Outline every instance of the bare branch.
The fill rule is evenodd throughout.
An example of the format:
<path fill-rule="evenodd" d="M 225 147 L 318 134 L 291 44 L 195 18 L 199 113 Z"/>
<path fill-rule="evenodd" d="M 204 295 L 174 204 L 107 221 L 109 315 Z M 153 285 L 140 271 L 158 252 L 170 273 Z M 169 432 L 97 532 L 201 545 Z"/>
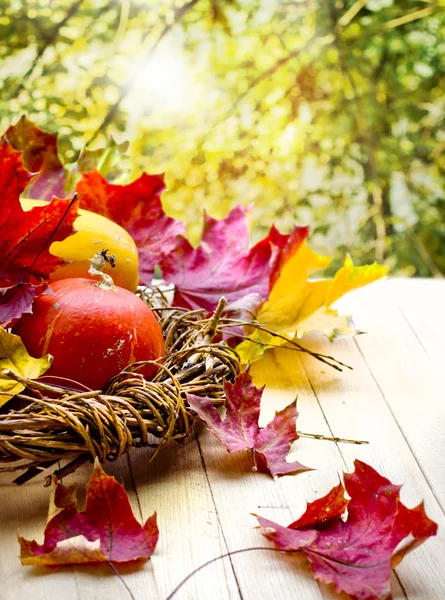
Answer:
<path fill-rule="evenodd" d="M 435 10 L 436 6 L 429 6 L 429 7 L 410 13 L 398 18 L 394 19 L 383 24 L 384 29 L 390 29 L 401 26 L 410 22 L 423 18 L 432 14 Z"/>
<path fill-rule="evenodd" d="M 355 17 L 366 4 L 368 0 L 357 0 L 350 9 L 347 10 L 342 17 L 338 21 L 339 26 L 346 27 Z"/>

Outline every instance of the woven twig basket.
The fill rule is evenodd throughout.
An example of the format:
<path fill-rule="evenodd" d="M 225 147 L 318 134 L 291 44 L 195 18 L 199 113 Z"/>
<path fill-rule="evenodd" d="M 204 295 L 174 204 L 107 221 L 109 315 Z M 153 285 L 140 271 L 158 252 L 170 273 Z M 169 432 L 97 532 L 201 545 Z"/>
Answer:
<path fill-rule="evenodd" d="M 160 323 L 165 340 L 166 356 L 158 363 L 159 369 L 152 381 L 145 380 L 138 370 L 149 362 L 134 363 L 110 381 L 106 391 L 78 391 L 26 379 L 9 370 L 8 375 L 25 385 L 25 390 L 12 401 L 12 406 L 6 414 L 0 414 L 0 462 L 2 471 L 25 470 L 15 481 L 19 484 L 26 482 L 43 470 L 51 467 L 61 460 L 68 460 L 67 464 L 54 472 L 60 478 L 96 456 L 101 460 L 114 461 L 134 447 L 157 446 L 153 458 L 160 448 L 171 439 L 181 440 L 192 432 L 192 416 L 187 409 L 185 401 L 187 393 L 211 397 L 216 405 L 224 404 L 224 381 L 233 381 L 241 369 L 240 361 L 235 351 L 222 341 L 213 342 L 226 301 L 221 300 L 213 316 L 207 319 L 202 311 L 191 311 L 169 306 L 162 294 L 145 289 L 140 292 L 141 297 L 150 304 Z M 21 405 L 14 409 L 14 402 Z"/>

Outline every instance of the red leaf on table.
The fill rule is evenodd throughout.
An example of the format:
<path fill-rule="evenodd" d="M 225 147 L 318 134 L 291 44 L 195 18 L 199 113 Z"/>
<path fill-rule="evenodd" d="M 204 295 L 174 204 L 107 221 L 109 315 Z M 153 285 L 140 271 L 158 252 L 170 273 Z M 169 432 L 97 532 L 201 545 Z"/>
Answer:
<path fill-rule="evenodd" d="M 0 321 L 0 325 L 5 326 L 11 325 L 25 312 L 30 312 L 32 300 L 46 289 L 49 276 L 55 269 L 64 264 L 64 261 L 52 255 L 48 249 L 53 241 L 61 241 L 74 232 L 73 224 L 77 216 L 77 201 L 54 198 L 46 205 L 25 212 L 21 207 L 19 197 L 21 193 L 32 178 L 23 165 L 20 153 L 12 148 L 5 138 L 0 145 Z"/>
<path fill-rule="evenodd" d="M 54 196 L 64 196 L 65 171 L 57 150 L 57 141 L 58 135 L 45 132 L 30 121 L 24 114 L 16 124 L 8 128 L 5 135 L 14 149 L 21 151 L 24 164 L 27 169 L 34 173 L 38 172 L 28 187 L 27 196 L 32 198 L 49 200 Z"/>
<path fill-rule="evenodd" d="M 286 457 L 293 442 L 298 439 L 295 425 L 297 416 L 296 401 L 277 413 L 272 421 L 263 429 L 259 428 L 260 405 L 263 389 L 255 387 L 248 370 L 237 376 L 233 384 L 225 381 L 224 388 L 226 399 L 226 416 L 223 421 L 210 398 L 187 394 L 187 400 L 190 407 L 206 425 L 210 432 L 216 436 L 226 447 L 229 452 L 251 449 L 254 453 L 255 459 L 259 459 L 260 465 L 268 470 L 272 476 L 276 476 L 294 473 L 309 469 L 297 462 L 287 462 Z"/>
<path fill-rule="evenodd" d="M 156 519 L 156 513 L 149 517 L 143 526 L 135 519 L 124 487 L 104 472 L 98 460 L 96 459 L 91 479 L 87 485 L 86 507 L 84 512 L 78 512 L 74 486 L 65 486 L 57 482 L 50 501 L 49 515 L 42 544 L 19 537 L 21 551 L 20 558 L 23 565 L 56 565 L 112 561 L 116 563 L 148 559 L 155 549 L 159 535 Z"/>
<path fill-rule="evenodd" d="M 289 528 L 296 529 L 306 527 L 314 527 L 318 525 L 322 525 L 327 522 L 335 518 L 341 517 L 344 513 L 349 501 L 345 498 L 343 485 L 341 483 L 331 489 L 329 493 L 325 496 L 308 504 L 305 513 L 297 520 L 289 525 Z"/>
<path fill-rule="evenodd" d="M 200 245 L 195 250 L 186 238 L 180 237 L 174 250 L 165 257 L 161 264 L 163 275 L 166 281 L 175 285 L 174 305 L 195 309 L 202 308 L 211 311 L 215 309 L 222 295 L 231 303 L 247 295 L 258 294 L 263 300 L 267 299 L 271 285 L 277 276 L 277 271 L 297 249 L 308 234 L 308 227 L 297 228 L 289 235 L 282 235 L 273 227 L 266 238 L 250 248 L 249 233 L 246 216 L 250 209 L 237 206 L 224 219 L 216 220 L 205 213 L 203 233 Z"/>
<path fill-rule="evenodd" d="M 163 176 L 143 174 L 136 180 L 127 185 L 110 184 L 97 170 L 90 173 L 83 174 L 76 186 L 76 190 L 81 194 L 81 207 L 109 218 L 125 228 L 135 241 L 139 251 L 140 282 L 150 286 L 155 266 L 172 251 L 176 244 L 176 237 L 185 232 L 185 225 L 181 222 L 167 216 L 163 209 L 160 197 L 165 188 Z"/>
<path fill-rule="evenodd" d="M 355 460 L 355 472 L 344 475 L 344 483 L 335 487 L 324 497 L 309 504 L 303 516 L 288 527 L 284 527 L 258 516 L 259 524 L 268 531 L 262 532 L 279 548 L 285 550 L 302 550 L 310 562 L 316 578 L 325 583 L 333 583 L 338 592 L 344 591 L 354 600 L 382 600 L 391 598 L 389 580 L 392 569 L 398 564 L 405 554 L 437 532 L 437 525 L 427 517 L 422 504 L 412 510 L 407 508 L 400 502 L 400 486 L 394 485 L 365 463 Z M 410 535 L 414 540 L 395 550 Z M 345 490 L 351 498 L 349 502 L 344 497 Z M 347 517 L 344 521 L 344 513 L 347 507 Z"/>

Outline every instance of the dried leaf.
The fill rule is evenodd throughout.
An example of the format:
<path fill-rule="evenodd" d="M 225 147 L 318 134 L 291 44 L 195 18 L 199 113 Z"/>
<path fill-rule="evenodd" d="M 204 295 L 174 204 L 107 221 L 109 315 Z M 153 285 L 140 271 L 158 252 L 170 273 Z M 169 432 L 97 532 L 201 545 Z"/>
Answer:
<path fill-rule="evenodd" d="M 81 195 L 81 207 L 97 213 L 109 218 L 125 228 L 133 238 L 139 251 L 140 282 L 150 286 L 156 265 L 174 249 L 178 235 L 185 233 L 185 225 L 167 216 L 164 212 L 160 197 L 165 188 L 164 180 L 162 175 L 149 175 L 145 173 L 136 180 L 126 185 L 111 184 L 97 171 L 84 174 L 77 184 L 76 189 Z"/>
<path fill-rule="evenodd" d="M 123 183 L 130 171 L 129 157 L 127 153 L 129 142 L 118 143 L 111 137 L 107 142 L 105 146 L 94 150 L 85 147 L 81 152 L 77 160 L 73 163 L 65 165 L 66 180 L 65 181 L 65 193 L 72 193 L 75 189 L 76 185 L 82 174 L 96 170 L 110 183 Z"/>
<path fill-rule="evenodd" d="M 303 516 L 285 528 L 267 519 L 258 517 L 264 535 L 282 550 L 302 550 L 311 564 L 315 577 L 325 583 L 332 583 L 338 592 L 344 591 L 354 600 L 382 600 L 391 598 L 389 579 L 392 570 L 398 564 L 405 554 L 437 532 L 437 525 L 427 517 L 422 504 L 412 510 L 407 508 L 400 502 L 400 486 L 394 485 L 365 463 L 355 460 L 355 472 L 344 475 L 344 483 L 335 487 L 324 497 L 309 504 Z M 415 543 L 406 543 L 395 552 L 397 546 L 409 536 L 414 537 Z M 350 502 L 343 497 L 345 490 L 350 497 Z M 347 519 L 344 514 L 347 508 Z"/>
<path fill-rule="evenodd" d="M 130 172 L 129 158 L 126 153 L 128 149 L 128 142 L 118 143 L 112 138 L 106 142 L 106 146 L 94 150 L 84 148 L 75 162 L 64 165 L 61 160 L 58 153 L 58 135 L 43 131 L 23 114 L 18 122 L 6 131 L 5 136 L 14 149 L 21 151 L 25 167 L 30 171 L 36 174 L 26 191 L 26 196 L 30 198 L 49 200 L 54 196 L 62 197 L 73 193 L 77 182 L 83 174 L 97 169 L 109 182 L 116 182 Z"/>
<path fill-rule="evenodd" d="M 30 171 L 37 174 L 27 189 L 27 197 L 49 200 L 54 196 L 64 196 L 65 171 L 57 150 L 57 141 L 58 135 L 49 133 L 43 131 L 23 115 L 16 124 L 8 128 L 5 135 L 14 149 L 21 151 L 25 167 Z"/>
<path fill-rule="evenodd" d="M 223 312 L 224 317 L 227 317 L 231 319 L 248 322 L 252 320 L 255 320 L 260 308 L 263 304 L 263 300 L 259 294 L 255 293 L 251 293 L 227 305 Z"/>
<path fill-rule="evenodd" d="M 20 154 L 11 147 L 5 138 L 0 145 L 0 230 L 2 234 L 0 238 L 0 326 L 10 326 L 25 312 L 30 312 L 33 298 L 45 290 L 49 276 L 55 269 L 64 264 L 63 260 L 52 255 L 48 250 L 53 241 L 61 241 L 74 232 L 73 224 L 77 216 L 77 201 L 54 198 L 47 204 L 25 212 L 20 205 L 19 196 L 32 178 L 24 167 Z"/>
<path fill-rule="evenodd" d="M 0 326 L 0 407 L 25 387 L 20 383 L 2 375 L 3 371 L 10 369 L 27 378 L 34 379 L 39 377 L 48 370 L 52 362 L 52 358 L 49 354 L 38 359 L 32 358 L 28 353 L 24 345 L 19 336 L 9 333 Z"/>
<path fill-rule="evenodd" d="M 174 305 L 194 309 L 203 308 L 210 311 L 215 309 L 222 295 L 231 303 L 235 302 L 248 295 L 257 294 L 264 300 L 268 297 L 271 284 L 278 276 L 279 271 L 301 244 L 308 232 L 307 228 L 295 228 L 290 235 L 282 235 L 273 226 L 268 236 L 250 249 L 249 232 L 246 217 L 251 210 L 237 205 L 224 219 L 216 220 L 205 213 L 203 233 L 200 245 L 195 250 L 186 238 L 180 237 L 174 250 L 164 258 L 161 264 L 163 275 L 166 281 L 175 285 Z"/>
<path fill-rule="evenodd" d="M 295 255 L 285 264 L 269 297 L 257 315 L 257 320 L 263 327 L 283 336 L 289 340 L 301 337 L 310 331 L 319 330 L 332 341 L 339 335 L 354 335 L 356 331 L 349 316 L 341 316 L 330 306 L 346 293 L 383 277 L 387 274 L 387 267 L 375 264 L 357 267 L 353 265 L 350 256 L 346 258 L 344 265 L 336 274 L 334 278 L 315 281 L 308 281 L 309 276 L 328 265 L 331 259 L 321 256 L 312 251 L 304 241 Z M 284 345 L 287 341 L 263 331 L 255 330 L 250 337 L 251 341 L 245 341 L 236 348 L 245 364 L 260 359 L 269 344 Z"/>
<path fill-rule="evenodd" d="M 23 565 L 61 565 L 110 561 L 116 563 L 149 559 L 155 548 L 160 534 L 156 522 L 156 513 L 149 517 L 142 527 L 135 518 L 124 487 L 104 472 L 97 458 L 91 478 L 87 486 L 86 507 L 84 512 L 78 512 L 74 486 L 65 486 L 56 482 L 50 501 L 48 520 L 45 530 L 44 540 L 42 544 L 19 537 L 21 551 L 20 558 Z"/>
<path fill-rule="evenodd" d="M 223 312 L 223 318 L 244 322 L 248 322 L 256 319 L 256 317 L 264 301 L 258 293 L 251 293 L 227 305 Z M 245 327 L 241 325 L 237 326 L 233 326 L 227 323 L 225 328 L 222 329 L 221 334 L 222 339 L 228 343 L 232 347 L 239 343 L 241 339 L 246 337 Z"/>
<path fill-rule="evenodd" d="M 206 425 L 210 432 L 216 436 L 226 447 L 229 452 L 252 449 L 254 456 L 256 466 L 265 467 L 274 476 L 294 473 L 309 469 L 297 462 L 287 462 L 286 457 L 293 442 L 298 439 L 295 425 L 297 417 L 296 401 L 277 413 L 272 421 L 263 429 L 259 428 L 260 405 L 263 389 L 255 387 L 248 370 L 236 377 L 233 384 L 228 382 L 224 383 L 226 415 L 223 421 L 210 399 L 187 394 L 187 400 L 190 407 Z"/>

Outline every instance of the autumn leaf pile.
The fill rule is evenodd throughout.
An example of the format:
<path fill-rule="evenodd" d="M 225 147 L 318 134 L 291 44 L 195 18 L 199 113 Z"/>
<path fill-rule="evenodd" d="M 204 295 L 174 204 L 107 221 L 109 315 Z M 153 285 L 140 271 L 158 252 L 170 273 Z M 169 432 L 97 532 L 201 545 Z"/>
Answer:
<path fill-rule="evenodd" d="M 345 293 L 385 276 L 386 268 L 376 264 L 356 268 L 349 257 L 332 279 L 313 279 L 313 275 L 328 265 L 331 259 L 316 254 L 307 243 L 309 227 L 296 227 L 288 234 L 280 233 L 273 225 L 265 238 L 251 247 L 248 225 L 252 208 L 237 206 L 221 221 L 205 214 L 202 239 L 195 249 L 187 238 L 185 225 L 165 214 L 160 197 L 165 188 L 163 175 L 143 175 L 128 184 L 119 166 L 119 148 L 115 146 L 112 154 L 84 151 L 76 165 L 63 165 L 57 153 L 57 136 L 45 133 L 24 117 L 7 131 L 0 145 L 0 370 L 1 406 L 24 387 L 1 375 L 8 368 L 28 378 L 39 378 L 49 365 L 52 357 L 30 358 L 19 338 L 6 330 L 31 309 L 34 298 L 47 291 L 51 274 L 64 263 L 49 251 L 52 243 L 72 236 L 79 207 L 105 216 L 125 228 L 138 245 L 141 285 L 151 286 L 155 271 L 173 291 L 173 305 L 212 313 L 223 295 L 227 301 L 226 313 L 255 323 L 257 327 L 241 329 L 229 336 L 244 365 L 261 358 L 268 347 L 282 346 L 316 329 L 332 340 L 339 335 L 356 333 L 350 317 L 340 316 L 332 305 Z M 422 506 L 411 510 L 401 504 L 398 488 L 367 465 L 357 461 L 355 473 L 344 476 L 345 485 L 338 485 L 325 497 L 311 503 L 301 518 L 287 527 L 257 517 L 266 535 L 280 550 L 305 552 L 316 577 L 357 599 L 366 600 L 389 597 L 389 574 L 406 552 L 436 532 L 436 525 L 426 517 Z M 148 558 L 154 551 L 159 534 L 154 515 L 142 526 L 135 521 L 124 491 L 96 462 L 88 489 L 85 512 L 78 511 L 73 488 L 55 483 L 43 545 L 20 539 L 22 564 L 60 564 L 103 561 L 123 562 Z M 250 451 L 255 469 L 279 476 L 305 471 L 308 467 L 286 459 L 293 442 L 298 439 L 296 428 L 297 411 L 295 402 L 279 412 L 265 428 L 258 427 L 262 390 L 253 385 L 248 368 L 231 383 L 225 382 L 226 412 L 224 419 L 209 398 L 187 395 L 188 407 L 230 451 Z M 25 213 L 18 199 L 23 195 L 49 201 Z M 399 543 L 410 535 L 416 542 L 400 550 Z"/>

